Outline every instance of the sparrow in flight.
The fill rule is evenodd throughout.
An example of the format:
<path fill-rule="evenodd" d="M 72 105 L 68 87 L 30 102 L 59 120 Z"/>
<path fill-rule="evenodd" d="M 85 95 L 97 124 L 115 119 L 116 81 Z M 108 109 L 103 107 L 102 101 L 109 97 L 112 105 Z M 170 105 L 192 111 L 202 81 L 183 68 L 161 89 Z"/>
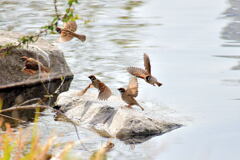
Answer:
<path fill-rule="evenodd" d="M 131 108 L 132 105 L 136 105 L 140 107 L 143 111 L 144 109 L 144 108 L 138 104 L 139 103 L 135 100 L 135 96 L 136 98 L 138 94 L 138 82 L 136 77 L 132 77 L 129 82 L 128 87 L 127 89 L 123 88 L 118 88 L 119 92 L 120 90 L 122 100 L 126 102 L 127 103 L 129 108 Z"/>
<path fill-rule="evenodd" d="M 64 42 L 69 41 L 72 39 L 73 39 L 73 37 L 77 38 L 83 42 L 86 40 L 86 36 L 84 35 L 78 34 L 74 32 L 77 30 L 77 25 L 75 21 L 70 21 L 66 23 L 64 23 L 64 27 L 63 28 L 57 27 L 56 30 L 59 34 L 60 32 L 60 42 Z"/>
<path fill-rule="evenodd" d="M 141 78 L 143 79 L 148 83 L 155 86 L 155 84 L 160 87 L 162 84 L 159 82 L 158 82 L 156 78 L 152 76 L 151 71 L 151 66 L 149 57 L 145 52 L 144 54 L 144 65 L 145 69 L 143 69 L 135 67 L 129 67 L 128 66 L 127 71 L 134 76 L 139 77 L 137 78 Z"/>
<path fill-rule="evenodd" d="M 49 73 L 49 68 L 44 66 L 42 63 L 37 60 L 36 59 L 25 56 L 21 57 L 21 59 L 25 62 L 24 67 L 22 70 L 23 71 L 26 73 L 31 74 L 31 75 L 36 73 L 38 71 Z"/>
<path fill-rule="evenodd" d="M 88 78 L 93 82 L 91 83 L 77 95 L 81 96 L 84 95 L 88 89 L 94 87 L 98 89 L 99 90 L 98 99 L 103 100 L 107 100 L 112 94 L 112 93 L 109 87 L 107 86 L 93 75 L 90 75 Z"/>

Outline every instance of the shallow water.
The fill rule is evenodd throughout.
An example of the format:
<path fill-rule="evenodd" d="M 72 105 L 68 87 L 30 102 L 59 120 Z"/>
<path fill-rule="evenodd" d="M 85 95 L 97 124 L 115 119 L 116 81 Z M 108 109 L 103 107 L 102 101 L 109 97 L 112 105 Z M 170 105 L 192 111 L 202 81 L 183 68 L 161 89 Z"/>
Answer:
<path fill-rule="evenodd" d="M 47 38 L 63 50 L 68 63 L 75 75 L 71 89 L 81 89 L 89 83 L 87 76 L 91 74 L 95 74 L 112 88 L 115 94 L 119 95 L 115 88 L 126 86 L 129 76 L 124 69 L 129 66 L 143 66 L 142 58 L 144 51 L 148 53 L 152 61 L 152 72 L 163 84 L 161 88 L 153 87 L 140 80 L 140 94 L 138 99 L 150 115 L 159 118 L 166 118 L 186 124 L 184 127 L 164 135 L 153 138 L 142 144 L 136 145 L 134 150 L 117 140 L 112 140 L 117 144 L 115 148 L 110 154 L 110 159 L 143 159 L 170 160 L 181 159 L 186 160 L 219 159 L 239 159 L 240 129 L 240 98 L 239 94 L 240 84 L 240 51 L 239 47 L 240 37 L 239 21 L 240 17 L 240 3 L 236 0 L 214 0 L 210 1 L 204 0 L 199 1 L 185 0 L 180 1 L 172 0 L 165 0 L 133 1 L 129 0 L 117 1 L 82 0 L 76 9 L 81 17 L 91 22 L 85 25 L 82 21 L 78 22 L 79 27 L 78 32 L 87 35 L 87 41 L 82 43 L 75 39 L 69 42 L 60 44 L 56 42 L 57 35 L 53 35 Z M 28 33 L 36 31 L 41 26 L 47 23 L 53 13 L 53 8 L 50 1 L 30 0 L 32 1 L 2 0 L 0 4 L 0 29 Z M 77 139 L 74 129 L 70 124 L 53 121 L 52 116 L 44 116 L 41 120 L 42 127 L 47 136 L 52 132 L 58 133 L 60 142 L 73 141 Z M 94 150 L 107 140 L 90 131 L 80 128 L 81 136 L 89 150 Z M 82 150 L 81 144 L 73 150 L 84 157 L 90 154 Z M 63 0 L 58 4 L 63 4 Z"/>

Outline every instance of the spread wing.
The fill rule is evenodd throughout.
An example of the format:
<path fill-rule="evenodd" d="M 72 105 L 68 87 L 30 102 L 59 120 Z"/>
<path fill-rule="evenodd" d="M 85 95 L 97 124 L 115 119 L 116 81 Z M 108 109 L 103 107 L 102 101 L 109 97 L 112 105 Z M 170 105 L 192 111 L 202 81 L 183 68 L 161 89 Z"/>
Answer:
<path fill-rule="evenodd" d="M 70 21 L 66 23 L 65 22 L 64 27 L 61 33 L 60 38 L 60 42 L 64 42 L 69 41 L 73 38 L 73 35 L 69 32 L 75 32 L 77 29 L 77 25 L 75 21 Z"/>
<path fill-rule="evenodd" d="M 144 79 L 145 79 L 146 76 L 149 76 L 149 73 L 146 71 L 140 68 L 134 67 L 129 67 L 128 66 L 127 71 L 134 76 Z"/>
<path fill-rule="evenodd" d="M 137 97 L 138 93 L 138 82 L 136 77 L 132 77 L 129 82 L 127 90 L 126 90 L 128 95 L 135 97 Z"/>
<path fill-rule="evenodd" d="M 39 64 L 42 65 L 42 63 L 37 60 L 33 58 L 28 58 L 27 61 L 37 65 Z"/>
<path fill-rule="evenodd" d="M 49 72 L 49 68 L 44 66 L 41 62 L 33 58 L 29 58 L 27 59 L 28 63 L 29 65 L 30 63 L 29 68 L 30 66 L 32 67 L 28 69 L 34 69 L 38 70 L 40 66 L 40 68 L 41 70 L 48 73 Z"/>
<path fill-rule="evenodd" d="M 101 100 L 107 100 L 112 94 L 112 93 L 109 87 L 107 87 L 104 83 L 100 82 L 99 85 L 99 93 L 98 98 Z"/>
<path fill-rule="evenodd" d="M 89 88 L 91 88 L 92 84 L 91 82 L 89 85 L 78 93 L 77 94 L 78 96 L 82 96 L 86 93 Z"/>
<path fill-rule="evenodd" d="M 64 29 L 74 32 L 77 30 L 77 25 L 76 21 L 70 21 L 66 23 L 64 23 Z"/>
<path fill-rule="evenodd" d="M 151 76 L 151 66 L 149 57 L 145 52 L 144 55 L 144 63 L 145 69 Z"/>
<path fill-rule="evenodd" d="M 73 36 L 67 32 L 63 31 L 61 33 L 60 40 L 58 41 L 62 42 L 71 41 L 69 40 L 73 39 Z"/>

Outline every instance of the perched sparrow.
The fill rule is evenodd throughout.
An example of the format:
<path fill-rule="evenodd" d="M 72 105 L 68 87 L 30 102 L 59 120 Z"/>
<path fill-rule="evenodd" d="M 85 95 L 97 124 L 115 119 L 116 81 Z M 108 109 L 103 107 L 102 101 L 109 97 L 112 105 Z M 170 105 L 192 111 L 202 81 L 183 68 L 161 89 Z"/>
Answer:
<path fill-rule="evenodd" d="M 78 34 L 74 32 L 77 30 L 77 25 L 75 21 L 70 21 L 66 23 L 65 23 L 63 28 L 58 27 L 57 26 L 56 31 L 61 34 L 60 37 L 60 42 L 64 42 L 69 41 L 74 37 L 75 37 L 82 41 L 83 43 L 86 39 L 86 36 L 84 35 Z"/>
<path fill-rule="evenodd" d="M 145 70 L 140 68 L 134 67 L 129 67 L 128 66 L 127 71 L 134 76 L 138 77 L 143 79 L 148 83 L 155 86 L 155 84 L 160 87 L 162 84 L 158 82 L 156 78 L 151 75 L 151 66 L 149 57 L 145 52 L 144 54 L 144 62 Z"/>
<path fill-rule="evenodd" d="M 128 87 L 127 89 L 123 88 L 118 88 L 119 92 L 120 91 L 123 102 L 124 100 L 127 103 L 129 108 L 131 108 L 132 105 L 136 105 L 140 107 L 143 111 L 144 109 L 144 108 L 138 104 L 138 103 L 135 99 L 134 97 L 137 97 L 138 93 L 138 84 L 137 79 L 136 77 L 132 77 L 129 82 Z"/>
<path fill-rule="evenodd" d="M 86 92 L 89 88 L 94 87 L 98 89 L 99 90 L 98 99 L 103 100 L 107 100 L 112 94 L 112 93 L 109 87 L 107 87 L 104 83 L 97 79 L 94 75 L 91 75 L 87 78 L 91 78 L 89 79 L 93 82 L 90 84 L 77 95 L 81 96 L 86 93 Z"/>
<path fill-rule="evenodd" d="M 25 62 L 25 65 L 23 69 L 24 72 L 30 74 L 34 74 L 38 71 L 40 70 L 40 71 L 48 73 L 49 72 L 49 68 L 45 67 L 42 63 L 37 60 L 33 58 L 29 58 L 29 57 L 24 56 L 20 58 Z"/>

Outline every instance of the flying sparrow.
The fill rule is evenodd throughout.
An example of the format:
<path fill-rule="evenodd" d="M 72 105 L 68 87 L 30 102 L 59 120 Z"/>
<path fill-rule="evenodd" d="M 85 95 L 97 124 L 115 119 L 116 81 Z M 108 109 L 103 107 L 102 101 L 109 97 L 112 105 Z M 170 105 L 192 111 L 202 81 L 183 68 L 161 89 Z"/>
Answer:
<path fill-rule="evenodd" d="M 144 109 L 144 108 L 138 104 L 138 103 L 135 99 L 134 97 L 137 97 L 138 93 L 138 82 L 136 77 L 132 77 L 129 82 L 128 87 L 127 89 L 123 88 L 118 88 L 119 92 L 120 90 L 122 100 L 126 102 L 127 103 L 129 108 L 131 108 L 132 105 L 136 105 L 140 107 L 143 111 Z"/>
<path fill-rule="evenodd" d="M 148 83 L 155 86 L 155 84 L 160 87 L 162 84 L 159 82 L 158 82 L 156 78 L 151 75 L 151 66 L 149 57 L 145 52 L 144 55 L 144 63 L 145 69 L 138 68 L 136 67 L 129 67 L 128 66 L 127 71 L 134 76 L 139 77 L 137 78 L 141 78 L 143 79 Z"/>
<path fill-rule="evenodd" d="M 21 70 L 24 71 L 26 73 L 30 74 L 34 74 L 38 71 L 40 70 L 40 71 L 48 73 L 49 72 L 49 68 L 44 66 L 42 63 L 37 60 L 36 59 L 25 56 L 21 57 L 21 59 L 25 62 L 24 66 L 25 65 L 23 69 Z"/>
<path fill-rule="evenodd" d="M 86 91 L 90 88 L 94 87 L 98 89 L 99 90 L 98 99 L 103 100 L 107 100 L 112 94 L 112 93 L 109 87 L 107 86 L 93 75 L 90 75 L 88 78 L 93 82 L 89 84 L 86 88 L 81 91 L 78 95 L 81 96 L 86 93 Z"/>
<path fill-rule="evenodd" d="M 60 37 L 60 42 L 64 42 L 69 41 L 74 37 L 75 37 L 82 41 L 83 43 L 86 39 L 86 36 L 84 35 L 78 34 L 74 32 L 77 30 L 77 25 L 75 21 L 70 21 L 66 23 L 64 23 L 64 27 L 62 28 L 58 27 L 57 26 L 56 31 L 61 34 Z"/>

